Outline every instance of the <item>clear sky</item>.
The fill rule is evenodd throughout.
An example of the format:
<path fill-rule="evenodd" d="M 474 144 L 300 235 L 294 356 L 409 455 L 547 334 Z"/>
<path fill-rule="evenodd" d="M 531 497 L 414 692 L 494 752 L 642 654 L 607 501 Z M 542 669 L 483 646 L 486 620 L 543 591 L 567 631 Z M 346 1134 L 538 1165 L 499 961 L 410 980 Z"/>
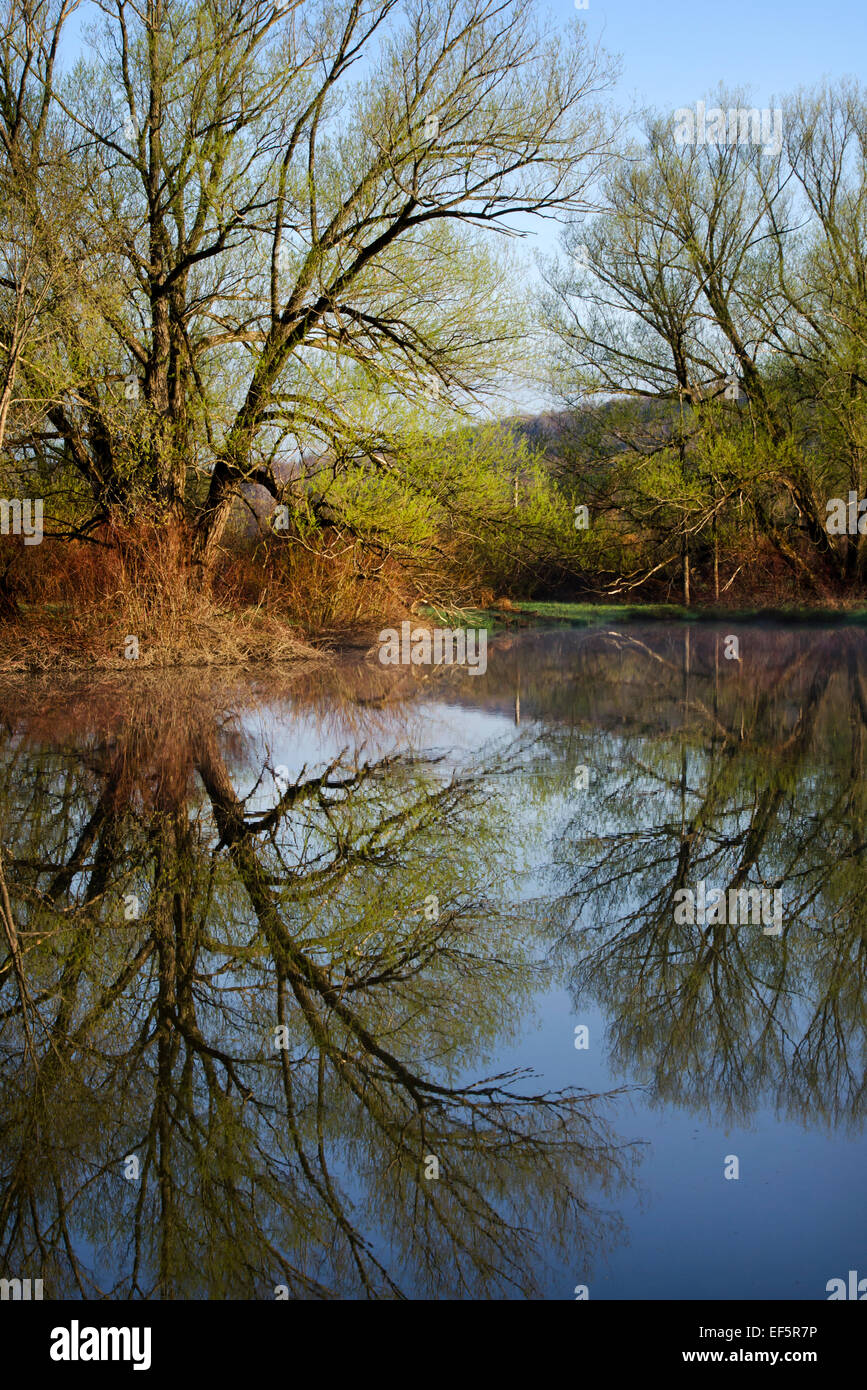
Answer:
<path fill-rule="evenodd" d="M 867 76 L 867 5 L 864 0 L 765 0 L 732 0 L 706 5 L 697 0 L 590 0 L 588 9 L 580 12 L 592 34 L 602 37 L 605 47 L 623 56 L 622 94 L 662 107 L 688 105 L 717 84 L 752 86 L 758 106 L 764 106 L 797 86 L 850 74 Z M 574 13 L 572 0 L 551 0 L 550 11 L 557 16 Z"/>

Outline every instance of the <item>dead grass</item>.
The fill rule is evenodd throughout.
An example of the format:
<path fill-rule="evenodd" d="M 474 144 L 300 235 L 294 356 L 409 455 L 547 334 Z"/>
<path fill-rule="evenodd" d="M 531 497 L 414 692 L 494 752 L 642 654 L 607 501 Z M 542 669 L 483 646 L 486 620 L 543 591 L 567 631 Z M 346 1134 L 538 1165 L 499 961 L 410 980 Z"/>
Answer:
<path fill-rule="evenodd" d="M 495 611 L 503 620 L 517 610 L 512 598 L 487 586 L 482 575 L 461 570 L 456 558 L 445 554 L 439 573 L 411 567 L 392 554 L 378 554 L 335 531 L 258 540 L 240 533 L 230 537 L 208 583 L 190 567 L 190 537 L 179 524 L 103 527 L 91 543 L 47 538 L 40 546 L 24 548 L 16 537 L 0 538 L 0 672 L 11 674 L 182 668 L 281 667 L 319 660 L 333 647 L 371 648 L 379 630 L 427 610 L 442 614 L 468 608 Z M 707 566 L 693 574 L 692 607 L 741 610 L 749 603 L 787 607 L 799 601 L 792 575 L 779 557 L 763 546 L 758 555 L 736 556 L 721 567 L 721 594 L 716 600 Z M 802 605 L 831 609 L 863 606 L 863 597 L 837 594 L 817 582 L 815 593 L 800 597 Z M 666 600 L 665 586 L 632 595 L 636 604 Z M 127 657 L 127 638 L 138 639 L 138 658 Z M 680 599 L 672 580 L 670 600 Z"/>
<path fill-rule="evenodd" d="M 176 526 L 140 526 L 106 531 L 98 548 L 79 543 L 63 543 L 62 550 L 40 547 L 43 553 L 31 561 L 15 595 L 16 609 L 0 626 L 0 671 L 66 671 L 88 668 L 128 670 L 133 667 L 236 666 L 272 664 L 321 659 L 322 651 L 312 648 L 296 625 L 263 604 L 243 605 L 203 582 L 189 566 L 187 539 Z M 138 640 L 138 658 L 127 657 L 128 637 Z"/>
<path fill-rule="evenodd" d="M 108 625 L 99 621 L 98 615 L 83 617 L 60 613 L 53 617 L 43 612 L 24 613 L 0 627 L 0 671 L 70 672 L 88 668 L 107 670 L 147 668 L 268 665 L 322 659 L 324 652 L 303 641 L 285 624 L 256 612 L 215 615 L 207 621 L 195 617 L 186 624 L 179 618 L 168 633 L 159 630 L 151 621 L 138 624 L 117 617 Z M 125 655 L 125 643 L 128 636 L 138 637 L 139 655 L 134 660 Z"/>
<path fill-rule="evenodd" d="M 384 619 L 409 612 L 409 606 L 418 591 L 413 579 L 393 556 L 378 557 L 359 544 L 327 530 L 311 540 L 299 539 L 262 542 L 253 552 L 231 553 L 217 569 L 214 588 L 231 608 L 244 603 L 257 605 L 262 611 L 284 614 L 295 629 L 307 638 L 345 645 L 348 640 L 357 641 L 359 634 L 382 626 Z"/>

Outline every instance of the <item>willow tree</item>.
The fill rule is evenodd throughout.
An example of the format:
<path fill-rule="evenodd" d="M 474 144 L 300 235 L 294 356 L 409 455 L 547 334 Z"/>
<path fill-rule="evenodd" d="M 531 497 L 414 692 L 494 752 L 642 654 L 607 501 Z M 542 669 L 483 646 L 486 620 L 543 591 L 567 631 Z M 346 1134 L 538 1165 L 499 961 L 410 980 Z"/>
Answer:
<path fill-rule="evenodd" d="M 810 448 L 809 466 L 804 466 L 793 497 L 810 531 L 831 553 L 830 560 L 844 581 L 867 576 L 867 540 L 860 529 L 827 541 L 828 498 L 847 498 L 850 488 L 861 499 L 867 484 L 867 244 L 867 92 L 859 82 L 848 80 L 795 94 L 784 106 L 785 158 L 809 230 L 794 256 L 785 223 L 775 218 L 772 228 L 774 302 L 780 306 L 778 341 L 785 361 L 779 372 L 793 401 L 794 425 Z"/>
<path fill-rule="evenodd" d="M 36 191 L 35 219 L 47 228 L 71 189 L 85 193 L 73 227 L 62 227 L 56 248 L 74 284 L 76 314 L 59 325 L 59 347 L 27 384 L 44 404 L 40 426 L 20 431 L 12 443 L 19 461 L 62 470 L 84 483 L 91 524 L 116 516 L 175 520 L 189 538 L 190 555 L 207 568 L 217 551 L 238 489 L 258 482 L 278 501 L 299 485 L 299 460 L 328 453 L 337 460 L 382 434 L 394 404 L 431 397 L 459 407 L 497 385 L 524 332 L 502 239 L 527 229 L 526 215 L 580 211 L 607 147 L 607 120 L 600 101 L 613 73 L 605 56 L 589 46 L 577 21 L 565 33 L 544 29 L 518 0 L 293 0 L 99 1 L 103 16 L 71 72 L 57 75 L 70 6 L 66 0 L 7 0 L 10 20 L 0 54 L 0 139 L 6 171 Z"/>
<path fill-rule="evenodd" d="M 631 148 L 606 182 L 606 213 L 570 229 L 564 243 L 573 265 L 552 272 L 546 313 L 559 345 L 559 384 L 568 402 L 601 394 L 651 405 L 615 414 L 607 451 L 619 465 L 629 441 L 634 469 L 625 491 L 628 520 L 647 526 L 656 540 L 639 575 L 681 559 L 687 588 L 688 549 L 710 530 L 728 513 L 736 547 L 746 499 L 753 524 L 804 582 L 835 567 L 834 548 L 825 527 L 825 499 L 863 482 L 864 211 L 865 103 L 857 86 L 842 86 L 839 91 L 802 94 L 784 104 L 780 147 L 743 139 L 744 94 L 719 92 L 714 102 L 730 121 L 727 142 L 679 143 L 676 117 L 650 117 L 643 144 Z M 736 139 L 730 122 L 740 112 Z"/>

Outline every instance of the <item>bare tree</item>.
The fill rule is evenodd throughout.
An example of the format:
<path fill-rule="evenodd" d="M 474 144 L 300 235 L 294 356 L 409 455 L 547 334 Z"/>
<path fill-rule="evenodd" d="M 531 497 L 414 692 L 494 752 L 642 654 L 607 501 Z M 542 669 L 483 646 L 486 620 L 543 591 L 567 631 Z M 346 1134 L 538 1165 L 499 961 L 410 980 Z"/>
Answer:
<path fill-rule="evenodd" d="M 418 397 L 433 379 L 456 405 L 495 385 L 523 336 L 512 276 L 484 232 L 519 235 L 521 214 L 556 215 L 589 205 L 589 185 L 609 147 L 609 130 L 600 103 L 612 67 L 575 24 L 567 36 L 545 32 L 515 0 L 354 0 L 185 4 L 177 0 L 152 0 L 143 7 L 106 0 L 92 58 L 59 84 L 52 72 L 7 59 L 7 86 L 17 79 L 67 150 L 67 171 L 90 196 L 74 232 L 62 237 L 62 251 L 76 275 L 83 313 L 66 331 L 66 381 L 58 384 L 48 415 L 55 458 L 85 477 L 100 515 L 119 509 L 174 517 L 190 534 L 192 555 L 209 565 L 241 484 L 257 482 L 279 500 L 286 480 L 274 465 L 328 449 L 335 453 L 375 434 L 399 400 Z M 50 226 L 50 189 L 37 216 Z"/>

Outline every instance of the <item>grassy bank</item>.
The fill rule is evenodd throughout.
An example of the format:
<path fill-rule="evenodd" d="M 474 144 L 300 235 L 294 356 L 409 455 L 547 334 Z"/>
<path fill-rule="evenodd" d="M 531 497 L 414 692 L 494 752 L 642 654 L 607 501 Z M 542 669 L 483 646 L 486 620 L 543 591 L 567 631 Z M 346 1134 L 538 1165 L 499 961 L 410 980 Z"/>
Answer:
<path fill-rule="evenodd" d="M 769 622 L 867 625 L 867 605 L 836 606 L 799 604 L 777 607 L 759 606 L 739 608 L 709 605 L 700 607 L 671 604 L 619 604 L 532 600 L 493 608 L 446 611 L 427 605 L 418 610 L 425 620 L 476 627 L 485 627 L 490 631 L 511 627 L 544 624 L 584 627 L 635 622 L 702 622 L 756 623 Z"/>
<path fill-rule="evenodd" d="M 26 605 L 15 618 L 0 624 L 0 673 L 37 672 L 61 674 L 86 670 L 129 670 L 134 667 L 164 669 L 206 667 L 250 667 L 273 666 L 321 658 L 321 650 L 304 641 L 289 624 L 258 609 L 175 614 L 171 623 L 141 612 L 138 622 L 129 621 L 129 616 L 97 613 L 83 615 L 61 605 L 40 607 Z"/>
<path fill-rule="evenodd" d="M 710 604 L 699 607 L 668 604 L 641 604 L 619 605 L 553 602 L 530 602 L 519 606 L 521 616 L 529 620 L 582 625 L 659 620 L 689 622 L 703 621 L 750 622 L 780 621 L 867 624 L 867 606 L 860 604 L 846 607 L 823 604 L 809 605 L 802 604 L 779 606 L 726 607 Z"/>
<path fill-rule="evenodd" d="M 114 606 L 101 604 L 86 613 L 65 604 L 22 605 L 18 613 L 0 624 L 0 672 L 60 674 L 85 671 L 128 671 L 134 667 L 156 669 L 213 668 L 279 668 L 322 658 L 328 651 L 369 648 L 376 642 L 378 630 L 408 620 L 416 625 L 485 628 L 492 633 L 536 626 L 598 627 L 651 622 L 688 623 L 719 621 L 730 625 L 767 622 L 836 625 L 867 625 L 867 605 L 726 608 L 692 607 L 670 604 L 621 604 L 554 601 L 505 602 L 492 607 L 450 609 L 418 604 L 411 611 L 404 607 L 374 620 L 368 615 L 353 625 L 316 631 L 308 619 L 287 610 L 273 612 L 260 605 L 221 608 L 201 594 L 182 606 L 125 603 Z"/>

